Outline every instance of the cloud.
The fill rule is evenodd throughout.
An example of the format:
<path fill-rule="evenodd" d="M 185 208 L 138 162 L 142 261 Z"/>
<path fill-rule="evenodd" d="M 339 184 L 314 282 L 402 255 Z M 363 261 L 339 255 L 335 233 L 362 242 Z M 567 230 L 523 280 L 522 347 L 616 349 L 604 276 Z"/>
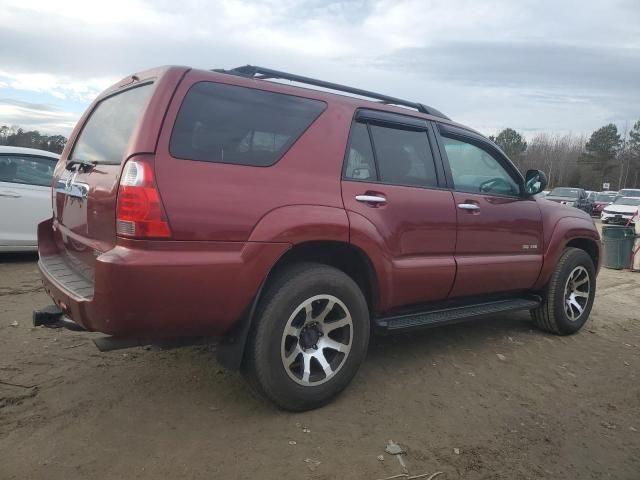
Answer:
<path fill-rule="evenodd" d="M 10 126 L 17 125 L 27 130 L 37 130 L 44 133 L 63 134 L 68 135 L 75 124 L 79 115 L 63 111 L 51 105 L 34 103 L 12 99 L 4 98 L 0 98 L 0 124 Z"/>
<path fill-rule="evenodd" d="M 4 0 L 0 15 L 0 86 L 17 93 L 38 92 L 63 101 L 87 104 L 104 87 L 131 73 L 164 64 L 185 64 L 200 68 L 231 67 L 250 62 L 430 103 L 454 118 L 491 131 L 506 125 L 521 128 L 591 130 L 606 122 L 632 120 L 640 118 L 640 35 L 640 3 L 636 0 L 612 0 L 605 2 L 534 0 L 461 0 L 446 2 L 431 0 L 188 0 L 112 0 L 108 8 L 80 0 L 53 2 L 30 0 Z"/>

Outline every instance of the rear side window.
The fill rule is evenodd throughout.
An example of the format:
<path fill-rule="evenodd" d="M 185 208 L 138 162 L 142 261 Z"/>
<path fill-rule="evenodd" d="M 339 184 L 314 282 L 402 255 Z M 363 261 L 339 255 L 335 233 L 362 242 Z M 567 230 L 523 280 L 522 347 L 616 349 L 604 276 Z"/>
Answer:
<path fill-rule="evenodd" d="M 146 84 L 106 98 L 98 103 L 85 124 L 75 145 L 71 156 L 71 160 L 78 160 L 102 163 L 122 163 L 124 152 L 140 116 L 148 101 L 152 91 L 151 84 Z"/>
<path fill-rule="evenodd" d="M 435 170 L 435 165 L 426 131 L 420 130 L 410 130 L 372 124 L 368 126 L 364 123 L 357 122 L 352 126 L 344 176 L 348 179 L 367 181 L 377 181 L 390 184 L 429 187 L 437 185 L 437 178 Z"/>
<path fill-rule="evenodd" d="M 21 155 L 8 155 L 6 156 L 0 156 L 0 182 L 4 182 L 22 184 L 51 187 L 52 181 L 53 171 L 57 162 L 55 158 L 48 158 L 35 156 Z"/>
<path fill-rule="evenodd" d="M 181 106 L 171 135 L 170 150 L 172 156 L 182 159 L 255 166 L 270 166 L 277 162 L 324 110 L 326 106 L 325 102 L 283 94 L 210 82 L 198 82 L 189 90 Z"/>
<path fill-rule="evenodd" d="M 437 186 L 437 180 L 434 163 L 426 131 L 409 130 L 371 125 L 371 131 L 379 172 L 379 177 L 382 182 L 401 185 L 422 186 Z"/>
<path fill-rule="evenodd" d="M 345 176 L 348 178 L 360 180 L 370 180 L 375 181 L 377 177 L 376 173 L 372 147 L 366 124 L 360 123 L 355 123 L 352 129 L 348 153 L 347 158 Z"/>

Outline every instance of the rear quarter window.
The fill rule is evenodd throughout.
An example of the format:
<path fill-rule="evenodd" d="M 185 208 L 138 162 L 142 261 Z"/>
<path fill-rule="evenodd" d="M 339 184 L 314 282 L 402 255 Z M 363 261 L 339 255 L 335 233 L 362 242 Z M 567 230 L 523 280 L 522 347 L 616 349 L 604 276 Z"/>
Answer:
<path fill-rule="evenodd" d="M 209 82 L 199 82 L 190 88 L 179 110 L 171 136 L 170 151 L 172 156 L 181 159 L 264 167 L 276 163 L 326 108 L 326 104 L 321 101 L 249 88 Z"/>

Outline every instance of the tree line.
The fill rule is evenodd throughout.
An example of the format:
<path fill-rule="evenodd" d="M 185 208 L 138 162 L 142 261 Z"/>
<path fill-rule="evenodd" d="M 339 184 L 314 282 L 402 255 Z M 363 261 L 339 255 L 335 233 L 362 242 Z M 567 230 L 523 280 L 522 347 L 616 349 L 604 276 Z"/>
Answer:
<path fill-rule="evenodd" d="M 0 127 L 0 145 L 22 147 L 39 149 L 57 153 L 61 153 L 68 139 L 61 135 L 46 135 L 42 134 L 36 130 L 32 131 L 27 131 L 17 126 L 10 126 L 4 125 Z"/>
<path fill-rule="evenodd" d="M 489 137 L 510 157 L 522 172 L 528 169 L 539 169 L 547 174 L 550 188 L 558 186 L 570 186 L 599 191 L 603 189 L 603 183 L 609 183 L 611 191 L 623 188 L 640 188 L 640 119 L 630 128 L 626 125 L 620 132 L 615 124 L 608 124 L 594 131 L 587 139 L 585 135 L 540 133 L 527 142 L 520 133 L 510 128 L 504 129 L 495 136 Z"/>

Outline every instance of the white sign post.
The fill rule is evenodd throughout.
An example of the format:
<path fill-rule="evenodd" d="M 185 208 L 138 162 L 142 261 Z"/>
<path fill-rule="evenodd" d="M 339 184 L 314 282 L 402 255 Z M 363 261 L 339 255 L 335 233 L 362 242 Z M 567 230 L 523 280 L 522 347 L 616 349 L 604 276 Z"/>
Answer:
<path fill-rule="evenodd" d="M 603 185 L 603 190 L 609 190 L 610 188 L 610 183 L 608 182 L 604 182 Z"/>

